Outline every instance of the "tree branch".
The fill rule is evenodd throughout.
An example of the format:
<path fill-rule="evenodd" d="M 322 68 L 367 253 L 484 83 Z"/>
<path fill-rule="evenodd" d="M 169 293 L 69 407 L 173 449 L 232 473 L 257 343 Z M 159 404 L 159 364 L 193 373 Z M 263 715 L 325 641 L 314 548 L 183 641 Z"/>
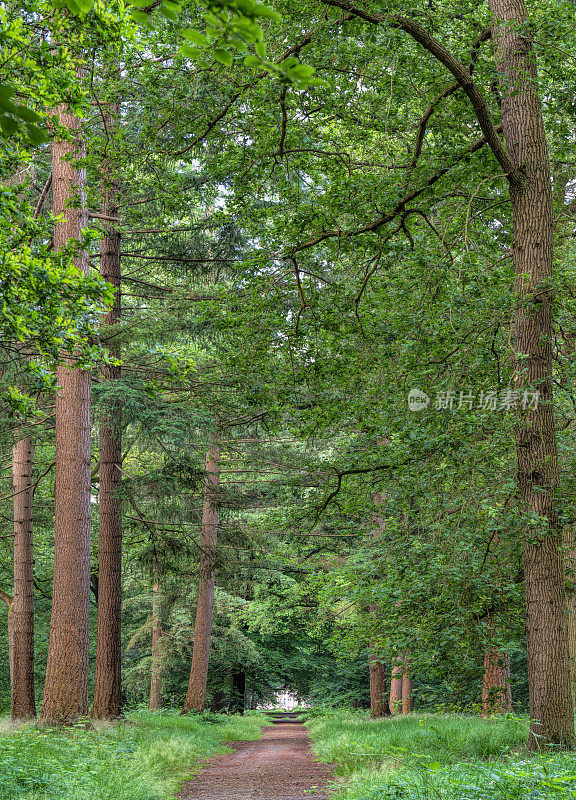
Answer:
<path fill-rule="evenodd" d="M 313 239 L 293 248 L 284 258 L 292 258 L 295 254 L 330 238 L 346 236 L 354 236 L 373 231 L 390 222 L 396 217 L 406 212 L 406 204 L 414 200 L 444 176 L 451 169 L 465 158 L 479 150 L 487 144 L 486 137 L 482 136 L 474 142 L 462 153 L 449 164 L 439 170 L 427 179 L 424 185 L 412 191 L 399 200 L 392 211 L 359 228 L 347 232 L 340 230 L 325 231 Z M 496 131 L 501 130 L 501 126 L 497 126 Z"/>
<path fill-rule="evenodd" d="M 498 135 L 498 129 L 494 123 L 486 100 L 482 91 L 473 81 L 470 71 L 440 42 L 431 35 L 428 31 L 415 21 L 397 14 L 374 13 L 356 6 L 348 0 L 321 0 L 322 3 L 339 8 L 372 24 L 386 24 L 405 32 L 430 53 L 453 75 L 468 97 L 485 138 L 499 164 L 511 183 L 520 184 L 523 177 L 522 172 L 515 167 L 504 145 Z"/>

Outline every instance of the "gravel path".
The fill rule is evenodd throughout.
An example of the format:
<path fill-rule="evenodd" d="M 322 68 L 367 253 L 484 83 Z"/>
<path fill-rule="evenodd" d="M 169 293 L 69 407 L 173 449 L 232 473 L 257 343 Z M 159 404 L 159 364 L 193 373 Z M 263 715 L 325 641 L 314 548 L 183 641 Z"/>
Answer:
<path fill-rule="evenodd" d="M 307 732 L 303 725 L 292 722 L 280 722 L 264 729 L 262 740 L 250 742 L 243 741 L 227 743 L 236 752 L 211 758 L 203 770 L 185 784 L 183 790 L 179 796 L 181 800 L 324 800 L 328 797 L 326 785 L 331 776 L 329 766 L 315 761 L 311 752 Z"/>

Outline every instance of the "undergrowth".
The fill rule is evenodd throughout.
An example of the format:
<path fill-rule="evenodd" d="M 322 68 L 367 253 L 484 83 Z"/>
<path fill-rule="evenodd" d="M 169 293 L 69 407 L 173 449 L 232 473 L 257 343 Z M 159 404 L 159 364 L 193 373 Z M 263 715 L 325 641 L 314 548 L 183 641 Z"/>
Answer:
<path fill-rule="evenodd" d="M 348 712 L 330 712 L 318 717 L 311 717 L 307 722 L 316 754 L 321 760 L 335 764 L 335 774 L 348 779 L 341 782 L 334 800 L 550 800 L 560 798 L 576 798 L 576 761 L 573 755 L 563 753 L 528 755 L 524 750 L 528 728 L 528 721 L 511 715 L 486 719 L 462 715 L 417 715 L 372 720 L 362 713 Z"/>
<path fill-rule="evenodd" d="M 174 712 L 139 712 L 129 714 L 126 721 L 89 730 L 83 725 L 62 729 L 42 728 L 31 725 L 0 735 L 0 800 L 166 800 L 173 797 L 185 779 L 191 775 L 198 758 L 227 751 L 221 744 L 226 741 L 258 739 L 262 722 L 261 715 L 228 716 L 220 715 L 182 716 Z"/>

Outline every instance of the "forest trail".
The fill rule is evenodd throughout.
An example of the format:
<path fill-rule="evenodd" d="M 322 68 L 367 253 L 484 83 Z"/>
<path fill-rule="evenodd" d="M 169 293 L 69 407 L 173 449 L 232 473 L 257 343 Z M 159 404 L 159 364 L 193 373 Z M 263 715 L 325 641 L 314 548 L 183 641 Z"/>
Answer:
<path fill-rule="evenodd" d="M 255 741 L 243 741 L 226 743 L 236 752 L 211 758 L 203 770 L 185 784 L 179 796 L 180 800 L 308 800 L 326 800 L 328 796 L 326 785 L 331 776 L 330 766 L 314 761 L 305 727 L 288 714 L 279 716 L 272 726 L 264 728 L 262 739 Z"/>

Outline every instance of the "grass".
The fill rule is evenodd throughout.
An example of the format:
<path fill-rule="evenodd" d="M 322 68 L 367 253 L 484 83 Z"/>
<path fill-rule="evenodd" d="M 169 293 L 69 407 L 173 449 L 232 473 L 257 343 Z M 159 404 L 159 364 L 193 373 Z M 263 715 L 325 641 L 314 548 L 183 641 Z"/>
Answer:
<path fill-rule="evenodd" d="M 335 800 L 550 800 L 560 798 L 576 798 L 576 760 L 573 755 L 561 753 L 531 756 L 524 751 L 528 728 L 528 721 L 511 715 L 486 719 L 465 715 L 418 715 L 370 720 L 365 714 L 339 711 L 313 717 L 307 722 L 316 755 L 323 761 L 335 764 L 335 771 L 341 778 Z"/>
<path fill-rule="evenodd" d="M 200 757 L 226 752 L 223 742 L 242 739 L 250 740 L 259 738 L 262 719 L 257 713 L 240 716 L 208 715 L 204 717 L 190 716 L 183 717 L 174 712 L 141 712 L 129 713 L 127 721 L 90 730 L 81 725 L 64 730 L 44 729 L 30 725 L 0 734 L 0 800 L 167 800 L 175 795 L 184 780 L 191 775 Z"/>

